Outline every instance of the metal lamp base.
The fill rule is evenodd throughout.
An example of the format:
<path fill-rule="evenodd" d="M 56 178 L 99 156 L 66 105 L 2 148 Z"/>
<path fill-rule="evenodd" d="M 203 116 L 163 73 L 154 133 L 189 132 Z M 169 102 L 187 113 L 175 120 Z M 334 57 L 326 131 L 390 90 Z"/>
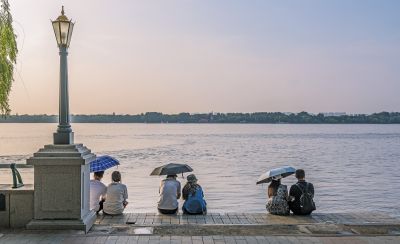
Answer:
<path fill-rule="evenodd" d="M 74 132 L 57 132 L 53 134 L 54 144 L 58 145 L 67 144 L 74 144 Z"/>

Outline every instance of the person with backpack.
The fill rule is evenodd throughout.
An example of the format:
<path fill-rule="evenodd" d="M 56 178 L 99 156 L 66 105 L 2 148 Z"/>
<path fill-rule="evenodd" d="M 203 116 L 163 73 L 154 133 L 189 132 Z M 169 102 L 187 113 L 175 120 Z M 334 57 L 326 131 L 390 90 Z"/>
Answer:
<path fill-rule="evenodd" d="M 186 201 L 184 203 L 182 209 L 182 210 L 184 214 L 190 214 L 194 215 L 199 214 L 205 214 L 207 213 L 206 202 L 204 199 L 204 195 L 203 191 L 201 187 L 197 182 L 198 181 L 195 175 L 191 174 L 187 176 L 187 182 L 184 187 L 182 191 L 182 199 Z"/>
<path fill-rule="evenodd" d="M 296 215 L 308 215 L 312 213 L 312 211 L 316 210 L 315 204 L 313 199 L 314 195 L 314 188 L 313 184 L 305 181 L 305 171 L 302 169 L 297 169 L 295 173 L 296 178 L 299 179 L 297 183 L 291 186 L 289 193 L 290 198 L 289 205 L 290 210 Z"/>
<path fill-rule="evenodd" d="M 287 186 L 281 183 L 282 176 L 280 175 L 278 176 L 274 176 L 268 188 L 267 195 L 268 193 L 268 200 L 266 206 L 267 211 L 271 214 L 278 215 L 288 215 L 290 212 L 288 204 L 288 193 Z"/>

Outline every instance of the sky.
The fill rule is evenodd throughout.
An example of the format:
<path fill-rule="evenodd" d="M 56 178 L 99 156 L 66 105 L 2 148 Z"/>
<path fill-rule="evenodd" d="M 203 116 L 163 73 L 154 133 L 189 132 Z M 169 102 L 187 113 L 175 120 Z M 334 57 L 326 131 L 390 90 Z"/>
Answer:
<path fill-rule="evenodd" d="M 68 55 L 70 110 L 71 114 L 96 114 L 101 113 L 134 114 L 153 111 L 168 113 L 191 112 L 294 112 L 307 111 L 312 113 L 327 112 L 370 113 L 384 111 L 400 111 L 400 0 L 337 0 L 333 1 L 313 0 L 272 0 L 158 0 L 117 0 L 113 1 L 95 0 L 9 0 L 18 38 L 19 53 L 14 82 L 10 96 L 10 103 L 13 114 L 58 114 L 59 59 L 58 50 L 50 21 L 58 17 L 63 4 L 67 16 L 76 22 Z"/>

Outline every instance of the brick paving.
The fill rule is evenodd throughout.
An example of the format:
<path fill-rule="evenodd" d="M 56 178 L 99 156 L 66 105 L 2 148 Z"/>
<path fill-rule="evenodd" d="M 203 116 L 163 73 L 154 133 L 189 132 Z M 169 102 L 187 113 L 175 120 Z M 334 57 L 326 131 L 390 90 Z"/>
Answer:
<path fill-rule="evenodd" d="M 284 243 L 297 244 L 312 244 L 316 243 L 327 244 L 333 243 L 346 244 L 380 244 L 400 243 L 400 236 L 354 236 L 348 237 L 344 236 L 338 237 L 293 236 L 135 236 L 131 235 L 105 236 L 87 236 L 83 235 L 77 236 L 71 236 L 52 234 L 7 234 L 0 237 L 0 244 L 34 244 L 38 243 L 61 244 L 92 244 L 96 243 L 117 244 L 123 244 L 127 243 L 138 244 L 150 244 L 154 243 L 171 244 L 276 244 Z"/>
<path fill-rule="evenodd" d="M 117 216 L 99 215 L 96 221 L 96 225 L 106 225 L 119 224 L 134 223 L 139 226 L 173 225 L 192 224 L 223 225 L 256 225 L 265 224 L 269 225 L 278 224 L 313 224 L 322 223 L 345 224 L 396 224 L 400 223 L 400 220 L 381 213 L 333 213 L 329 214 L 325 213 L 316 213 L 309 216 L 280 216 L 263 213 L 229 213 L 225 214 L 215 213 L 211 213 L 207 215 L 184 215 L 180 214 L 176 215 L 162 215 L 154 213 L 127 213 Z"/>

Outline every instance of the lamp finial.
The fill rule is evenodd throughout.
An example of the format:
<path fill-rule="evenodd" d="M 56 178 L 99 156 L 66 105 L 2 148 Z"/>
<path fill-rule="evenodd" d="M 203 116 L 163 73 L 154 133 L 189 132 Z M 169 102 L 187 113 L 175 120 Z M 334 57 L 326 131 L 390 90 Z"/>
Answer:
<path fill-rule="evenodd" d="M 61 14 L 64 15 L 64 6 L 62 6 L 62 9 Z"/>

